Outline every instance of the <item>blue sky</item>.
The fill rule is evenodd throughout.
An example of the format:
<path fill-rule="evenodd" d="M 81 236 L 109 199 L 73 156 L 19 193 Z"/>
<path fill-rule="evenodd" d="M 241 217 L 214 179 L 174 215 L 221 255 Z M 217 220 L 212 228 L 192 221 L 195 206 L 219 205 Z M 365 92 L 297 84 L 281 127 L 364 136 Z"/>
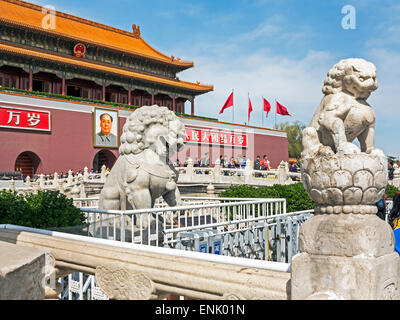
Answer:
<path fill-rule="evenodd" d="M 377 117 L 376 128 L 376 146 L 384 150 L 386 154 L 400 157 L 399 121 L 400 79 L 400 6 L 399 0 L 326 0 L 322 1 L 308 0 L 167 0 L 132 0 L 112 1 L 66 0 L 44 1 L 34 1 L 40 5 L 53 5 L 55 9 L 129 31 L 133 23 L 140 26 L 143 39 L 156 49 L 166 54 L 195 62 L 195 67 L 179 74 L 180 79 L 214 85 L 215 91 L 198 97 L 195 102 L 197 115 L 211 116 L 230 123 L 233 113 L 228 109 L 221 117 L 217 114 L 231 91 L 235 89 L 235 123 L 247 123 L 248 93 L 252 101 L 254 110 L 250 121 L 251 125 L 270 127 L 274 126 L 274 114 L 263 120 L 261 97 L 266 97 L 271 103 L 276 99 L 287 107 L 293 117 L 277 116 L 277 123 L 298 120 L 307 125 L 322 97 L 321 89 L 326 74 L 333 65 L 341 59 L 352 57 L 361 57 L 374 63 L 377 67 L 378 90 L 372 94 L 368 101 L 374 109 Z M 346 4 L 355 7 L 356 29 L 342 29 L 342 9 Z"/>

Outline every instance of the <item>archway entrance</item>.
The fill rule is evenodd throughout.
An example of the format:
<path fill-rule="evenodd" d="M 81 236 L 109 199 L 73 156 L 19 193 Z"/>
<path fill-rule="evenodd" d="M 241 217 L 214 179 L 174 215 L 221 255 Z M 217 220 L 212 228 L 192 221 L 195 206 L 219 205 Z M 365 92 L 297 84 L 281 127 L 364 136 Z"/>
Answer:
<path fill-rule="evenodd" d="M 30 175 L 31 179 L 37 171 L 39 165 L 41 161 L 39 157 L 34 153 L 29 151 L 27 151 L 22 153 L 16 158 L 14 171 L 20 171 L 22 174 L 23 178 L 25 178 Z"/>
<path fill-rule="evenodd" d="M 101 167 L 104 165 L 111 170 L 116 160 L 116 157 L 111 151 L 103 149 L 98 152 L 95 156 L 93 160 L 93 168 L 94 172 L 101 171 Z"/>

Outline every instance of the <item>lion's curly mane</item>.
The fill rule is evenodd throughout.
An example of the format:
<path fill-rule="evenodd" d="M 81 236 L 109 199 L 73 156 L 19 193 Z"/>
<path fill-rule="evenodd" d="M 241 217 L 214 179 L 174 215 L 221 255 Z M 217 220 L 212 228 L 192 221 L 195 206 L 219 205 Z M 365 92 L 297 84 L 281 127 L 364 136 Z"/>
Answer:
<path fill-rule="evenodd" d="M 331 68 L 328 73 L 324 81 L 324 85 L 321 91 L 326 95 L 330 94 L 334 94 L 342 91 L 343 85 L 343 81 L 346 76 L 353 74 L 355 69 L 358 70 L 362 69 L 364 67 L 373 68 L 376 70 L 374 65 L 371 63 L 361 59 L 352 58 L 346 59 L 340 61 Z"/>
<path fill-rule="evenodd" d="M 128 118 L 123 128 L 123 133 L 121 136 L 121 144 L 119 150 L 120 155 L 137 154 L 149 148 L 144 139 L 146 134 L 147 129 L 156 124 L 160 124 L 174 131 L 177 130 L 176 135 L 182 137 L 186 136 L 184 126 L 179 126 L 176 130 L 175 126 L 170 126 L 169 123 L 178 119 L 174 112 L 169 110 L 167 107 L 160 107 L 156 105 L 151 106 L 144 106 L 132 113 Z"/>

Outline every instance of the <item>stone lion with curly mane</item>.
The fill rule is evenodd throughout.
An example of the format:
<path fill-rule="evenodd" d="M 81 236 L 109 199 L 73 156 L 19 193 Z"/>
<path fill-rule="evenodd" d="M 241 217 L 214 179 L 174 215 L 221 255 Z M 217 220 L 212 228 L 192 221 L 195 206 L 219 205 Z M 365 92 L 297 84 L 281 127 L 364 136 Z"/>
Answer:
<path fill-rule="evenodd" d="M 376 67 L 371 63 L 359 58 L 351 58 L 339 61 L 328 73 L 325 79 L 324 86 L 322 90 L 325 95 L 315 113 L 309 126 L 303 130 L 303 147 L 302 158 L 311 158 L 318 155 L 327 155 L 336 153 L 341 154 L 356 154 L 363 152 L 373 155 L 385 156 L 382 151 L 374 147 L 375 115 L 372 109 L 366 101 L 372 92 L 378 88 L 376 77 Z M 351 142 L 357 138 L 360 143 L 361 151 L 356 145 Z"/>
<path fill-rule="evenodd" d="M 179 175 L 169 160 L 170 156 L 184 147 L 185 127 L 176 115 L 166 107 L 152 106 L 144 106 L 131 113 L 124 126 L 119 151 L 120 155 L 112 169 L 100 194 L 99 209 L 119 209 L 124 210 L 135 209 L 152 208 L 156 199 L 162 196 L 169 206 L 177 206 L 180 201 L 180 195 L 176 183 Z"/>

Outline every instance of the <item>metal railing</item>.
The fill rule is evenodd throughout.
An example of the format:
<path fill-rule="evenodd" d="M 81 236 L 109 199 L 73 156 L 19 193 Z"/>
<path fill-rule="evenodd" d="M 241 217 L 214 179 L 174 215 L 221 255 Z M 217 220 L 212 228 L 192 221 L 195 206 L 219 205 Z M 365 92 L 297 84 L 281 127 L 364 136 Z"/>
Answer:
<path fill-rule="evenodd" d="M 211 198 L 187 199 L 188 204 L 176 207 L 164 207 L 161 201 L 158 208 L 131 210 L 103 210 L 87 207 L 80 210 L 86 214 L 87 223 L 81 232 L 86 232 L 89 236 L 148 245 L 162 246 L 175 240 L 177 232 L 196 229 L 221 227 L 228 226 L 232 229 L 246 228 L 249 222 L 260 218 L 257 217 L 286 214 L 286 199 L 251 199 L 230 201 L 226 198 Z M 193 201 L 198 202 L 193 205 Z"/>
<path fill-rule="evenodd" d="M 178 232 L 175 240 L 164 242 L 170 247 L 184 250 L 218 254 L 237 257 L 290 263 L 291 259 L 298 251 L 298 238 L 300 225 L 313 215 L 313 210 L 302 211 L 284 214 L 268 216 L 261 216 L 251 219 L 243 219 L 239 224 L 235 221 L 231 223 L 218 224 L 216 228 L 183 228 Z"/>

